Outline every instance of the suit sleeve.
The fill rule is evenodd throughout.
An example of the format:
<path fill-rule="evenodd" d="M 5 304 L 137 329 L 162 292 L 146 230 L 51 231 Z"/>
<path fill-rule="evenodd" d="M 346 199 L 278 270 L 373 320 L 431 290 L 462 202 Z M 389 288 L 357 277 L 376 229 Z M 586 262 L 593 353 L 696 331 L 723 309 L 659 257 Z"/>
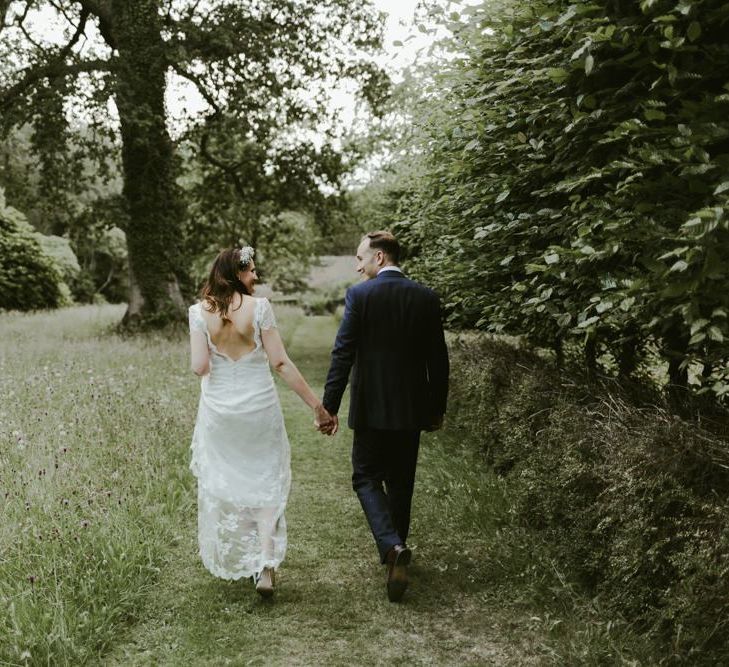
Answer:
<path fill-rule="evenodd" d="M 336 336 L 334 347 L 331 356 L 331 361 L 324 392 L 323 405 L 331 414 L 337 414 L 339 409 L 344 392 L 348 382 L 350 371 L 355 360 L 359 330 L 359 317 L 354 302 L 354 293 L 350 287 L 345 294 L 345 306 L 343 318 Z"/>
<path fill-rule="evenodd" d="M 427 368 L 432 407 L 434 417 L 440 417 L 445 414 L 447 402 L 449 374 L 449 361 L 448 354 L 441 317 L 440 302 L 438 297 L 434 295 L 431 306 L 429 334 L 429 340 L 427 350 Z"/>

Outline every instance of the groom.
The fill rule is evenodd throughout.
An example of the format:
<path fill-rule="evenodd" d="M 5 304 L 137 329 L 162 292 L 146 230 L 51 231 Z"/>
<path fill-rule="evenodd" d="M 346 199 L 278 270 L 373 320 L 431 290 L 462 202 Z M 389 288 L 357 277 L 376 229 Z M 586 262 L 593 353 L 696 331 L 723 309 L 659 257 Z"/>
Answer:
<path fill-rule="evenodd" d="M 446 408 L 449 364 L 440 315 L 440 301 L 433 291 L 405 277 L 398 266 L 400 247 L 394 236 L 387 231 L 377 231 L 364 236 L 357 250 L 357 269 L 364 281 L 346 290 L 344 315 L 336 337 L 322 403 L 333 417 L 332 425 L 321 427 L 324 432 L 338 429 L 337 413 L 352 369 L 349 425 L 354 431 L 352 454 L 353 484 L 376 542 L 382 563 L 387 564 L 387 590 L 390 601 L 400 601 L 408 584 L 407 571 L 412 552 L 406 545 L 420 436 L 421 430 L 432 431 L 441 427 Z"/>

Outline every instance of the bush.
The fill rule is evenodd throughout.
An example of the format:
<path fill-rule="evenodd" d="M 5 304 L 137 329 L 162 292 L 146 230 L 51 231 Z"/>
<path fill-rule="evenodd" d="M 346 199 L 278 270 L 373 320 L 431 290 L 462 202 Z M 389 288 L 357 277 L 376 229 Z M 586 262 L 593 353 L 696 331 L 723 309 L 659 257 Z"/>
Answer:
<path fill-rule="evenodd" d="M 71 286 L 78 281 L 81 271 L 80 265 L 68 239 L 59 236 L 36 233 L 35 237 L 42 249 L 52 260 L 55 267 L 63 282 L 58 286 L 62 294 L 61 305 L 70 305 L 73 301 L 72 290 Z"/>
<path fill-rule="evenodd" d="M 533 344 L 558 349 L 571 341 L 583 347 L 586 364 L 595 370 L 608 351 L 624 377 L 631 375 L 651 345 L 667 363 L 671 385 L 685 387 L 690 364 L 701 367 L 694 390 L 729 397 L 729 272 L 729 115 L 729 51 L 726 47 L 727 3 L 720 0 L 617 2 L 578 0 L 545 0 L 529 3 L 508 1 L 501 3 L 484 2 L 462 11 L 462 22 L 456 24 L 450 50 L 459 55 L 443 63 L 423 93 L 427 111 L 417 123 L 411 155 L 421 156 L 424 178 L 411 180 L 410 192 L 400 195 L 401 237 L 419 255 L 409 268 L 415 276 L 427 276 L 442 295 L 454 325 L 527 336 Z"/>
<path fill-rule="evenodd" d="M 489 465 L 506 478 L 518 520 L 532 531 L 538 531 L 557 547 L 562 569 L 599 601 L 605 612 L 623 617 L 654 641 L 658 653 L 688 660 L 693 664 L 717 664 L 729 660 L 729 504 L 729 448 L 722 432 L 712 433 L 680 420 L 661 407 L 638 407 L 615 387 L 583 387 L 559 374 L 547 360 L 502 342 L 480 338 L 455 344 L 452 374 L 451 419 L 479 443 Z"/>
<path fill-rule="evenodd" d="M 344 303 L 345 293 L 351 283 L 344 283 L 331 287 L 312 290 L 305 294 L 302 300 L 302 307 L 306 315 L 318 315 L 335 314 L 339 307 L 343 307 Z"/>
<path fill-rule="evenodd" d="M 64 292 L 62 288 L 62 278 L 52 257 L 44 252 L 33 229 L 22 214 L 14 208 L 6 206 L 3 192 L 0 189 L 0 308 L 16 310 L 27 310 L 58 307 L 64 299 Z"/>

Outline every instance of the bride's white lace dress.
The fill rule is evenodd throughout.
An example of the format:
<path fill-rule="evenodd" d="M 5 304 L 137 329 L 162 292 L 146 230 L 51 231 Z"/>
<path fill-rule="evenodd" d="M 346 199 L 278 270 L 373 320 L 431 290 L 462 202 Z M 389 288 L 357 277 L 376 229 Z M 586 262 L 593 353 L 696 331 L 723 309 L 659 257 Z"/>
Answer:
<path fill-rule="evenodd" d="M 284 558 L 287 542 L 284 512 L 290 488 L 290 449 L 279 400 L 261 338 L 261 331 L 275 327 L 276 323 L 269 300 L 256 299 L 254 319 L 255 349 L 236 360 L 217 350 L 210 337 L 199 302 L 189 308 L 190 329 L 205 333 L 210 353 L 210 372 L 202 378 L 200 402 L 191 446 L 192 454 L 191 469 L 198 481 L 198 531 L 200 555 L 205 566 L 213 575 L 227 579 L 237 579 L 254 575 L 266 566 L 277 567 Z"/>

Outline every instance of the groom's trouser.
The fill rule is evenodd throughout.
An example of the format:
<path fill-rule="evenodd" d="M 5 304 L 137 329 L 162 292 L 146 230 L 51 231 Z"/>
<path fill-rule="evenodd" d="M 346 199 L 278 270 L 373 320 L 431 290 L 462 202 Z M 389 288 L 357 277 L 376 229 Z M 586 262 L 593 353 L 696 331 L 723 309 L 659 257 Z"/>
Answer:
<path fill-rule="evenodd" d="M 387 552 L 395 545 L 405 544 L 409 530 L 411 505 L 420 437 L 420 431 L 369 430 L 355 430 L 352 453 L 353 474 L 352 478 L 353 488 L 357 494 L 376 542 L 381 561 L 385 562 Z"/>

